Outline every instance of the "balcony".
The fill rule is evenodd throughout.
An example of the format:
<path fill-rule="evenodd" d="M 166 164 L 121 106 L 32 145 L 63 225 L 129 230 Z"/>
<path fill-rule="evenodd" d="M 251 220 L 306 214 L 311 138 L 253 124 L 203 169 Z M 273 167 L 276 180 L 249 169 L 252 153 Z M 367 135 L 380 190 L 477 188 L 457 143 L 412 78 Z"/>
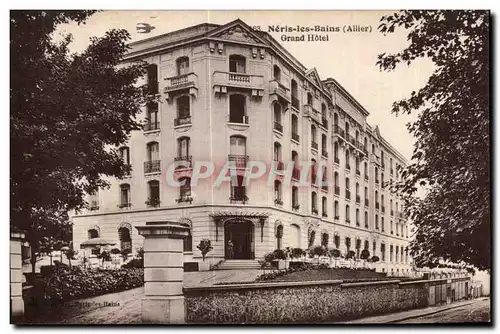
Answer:
<path fill-rule="evenodd" d="M 360 170 L 358 169 L 356 169 L 356 175 L 359 176 L 360 176 Z"/>
<path fill-rule="evenodd" d="M 339 186 L 335 186 L 334 189 L 334 191 L 335 195 L 339 195 L 340 193 L 340 187 Z"/>
<path fill-rule="evenodd" d="M 236 124 L 243 124 L 248 125 L 249 123 L 249 117 L 247 116 L 234 115 L 230 115 L 228 121 L 229 123 Z"/>
<path fill-rule="evenodd" d="M 359 205 L 360 201 L 360 195 L 356 195 L 356 203 L 358 203 Z"/>
<path fill-rule="evenodd" d="M 163 92 L 167 94 L 172 92 L 176 92 L 185 90 L 189 90 L 191 95 L 196 95 L 198 88 L 198 76 L 194 73 L 190 73 L 182 75 L 166 78 L 165 79 L 165 86 Z"/>
<path fill-rule="evenodd" d="M 247 203 L 249 199 L 246 195 L 246 187 L 244 186 L 240 186 L 236 187 L 233 187 L 233 193 L 230 197 L 230 203 L 233 204 L 245 204 Z"/>
<path fill-rule="evenodd" d="M 292 210 L 298 212 L 300 209 L 300 204 L 294 203 L 292 203 Z"/>
<path fill-rule="evenodd" d="M 275 80 L 271 80 L 273 81 L 270 81 L 270 94 L 278 100 L 281 100 L 286 103 L 291 103 L 290 89 L 285 86 L 279 82 Z"/>
<path fill-rule="evenodd" d="M 292 133 L 291 137 L 293 137 L 291 138 L 297 142 L 299 142 L 300 138 L 300 136 L 296 133 Z"/>
<path fill-rule="evenodd" d="M 274 122 L 274 130 L 279 131 L 277 132 L 283 133 L 283 125 L 278 122 Z"/>
<path fill-rule="evenodd" d="M 174 126 L 180 126 L 184 125 L 191 124 L 191 117 L 189 116 L 187 117 L 175 118 L 174 121 Z"/>
<path fill-rule="evenodd" d="M 312 117 L 317 117 L 318 114 L 319 116 L 319 111 L 312 106 L 314 105 L 309 104 L 305 104 L 304 107 L 304 115 Z"/>
<path fill-rule="evenodd" d="M 367 199 L 365 199 L 365 206 L 368 207 L 369 207 L 369 200 Z"/>
<path fill-rule="evenodd" d="M 340 161 L 338 157 L 335 157 L 334 160 L 335 163 L 338 164 L 340 163 Z"/>
<path fill-rule="evenodd" d="M 300 170 L 295 168 L 294 168 L 292 172 L 292 178 L 296 180 L 300 180 Z"/>
<path fill-rule="evenodd" d="M 335 215 L 334 218 L 335 220 L 339 220 L 339 216 L 337 215 Z"/>
<path fill-rule="evenodd" d="M 322 185 L 322 190 L 327 192 L 329 187 L 327 186 L 329 185 Z"/>
<path fill-rule="evenodd" d="M 346 170 L 350 171 L 351 167 L 350 168 L 350 164 L 346 164 L 346 168 L 345 166 Z"/>
<path fill-rule="evenodd" d="M 191 187 L 189 186 L 182 186 L 178 189 L 180 189 L 181 196 L 177 199 L 176 200 L 177 203 L 187 203 L 191 204 L 193 200 L 193 198 L 191 195 Z"/>
<path fill-rule="evenodd" d="M 227 88 L 247 89 L 252 91 L 252 96 L 263 96 L 264 85 L 263 76 L 243 73 L 228 72 L 220 71 L 215 71 L 213 74 L 213 83 L 215 92 L 222 93 L 227 93 Z"/>
<path fill-rule="evenodd" d="M 230 154 L 229 156 L 228 154 L 228 161 L 230 162 L 234 162 L 235 167 L 238 168 L 246 168 L 249 157 L 246 155 L 234 155 Z"/>
<path fill-rule="evenodd" d="M 346 199 L 350 200 L 351 198 L 351 192 L 348 190 L 346 190 L 345 195 Z"/>
<path fill-rule="evenodd" d="M 155 173 L 160 172 L 160 166 L 161 168 L 160 161 L 161 160 L 154 160 L 150 161 L 145 161 L 144 164 L 144 173 Z"/>
<path fill-rule="evenodd" d="M 377 178 L 375 181 L 376 186 L 377 185 L 379 185 L 379 181 Z"/>
<path fill-rule="evenodd" d="M 328 217 L 327 212 L 322 212 L 322 217 L 328 218 L 326 217 Z"/>
<path fill-rule="evenodd" d="M 322 149 L 322 156 L 327 158 L 328 157 L 328 153 L 326 149 Z"/>
<path fill-rule="evenodd" d="M 128 208 L 132 206 L 132 204 L 128 202 L 126 203 L 122 203 L 118 205 L 118 208 Z"/>
<path fill-rule="evenodd" d="M 292 95 L 292 107 L 299 111 L 300 111 L 300 103 L 299 99 L 295 96 Z"/>
<path fill-rule="evenodd" d="M 158 122 L 151 122 L 150 120 L 146 120 L 146 122 L 143 127 L 143 131 L 146 132 L 154 131 L 159 130 L 160 130 L 160 123 Z"/>
<path fill-rule="evenodd" d="M 181 169 L 191 169 L 192 167 L 192 156 L 190 155 L 188 156 L 179 156 L 174 158 L 174 162 L 176 166 L 175 168 L 176 170 Z"/>
<path fill-rule="evenodd" d="M 338 135 L 345 138 L 345 131 L 342 129 L 336 124 L 334 126 L 334 134 Z"/>
<path fill-rule="evenodd" d="M 275 205 L 280 206 L 282 206 L 284 202 L 283 201 L 281 198 L 276 198 L 274 201 Z"/>
<path fill-rule="evenodd" d="M 316 150 L 318 149 L 318 143 L 316 141 L 312 141 L 311 143 L 311 147 Z"/>

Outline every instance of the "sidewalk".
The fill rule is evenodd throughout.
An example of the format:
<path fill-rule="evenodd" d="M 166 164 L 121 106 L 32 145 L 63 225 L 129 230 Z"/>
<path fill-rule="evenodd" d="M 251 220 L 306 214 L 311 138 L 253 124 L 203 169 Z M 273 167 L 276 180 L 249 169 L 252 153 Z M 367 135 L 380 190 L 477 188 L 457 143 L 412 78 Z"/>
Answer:
<path fill-rule="evenodd" d="M 424 308 L 388 314 L 380 316 L 368 317 L 346 322 L 338 322 L 344 324 L 381 324 L 392 323 L 410 319 L 424 316 L 429 315 L 464 306 L 472 304 L 487 298 L 485 297 L 475 299 L 471 300 L 467 300 L 450 304 L 443 305 Z"/>

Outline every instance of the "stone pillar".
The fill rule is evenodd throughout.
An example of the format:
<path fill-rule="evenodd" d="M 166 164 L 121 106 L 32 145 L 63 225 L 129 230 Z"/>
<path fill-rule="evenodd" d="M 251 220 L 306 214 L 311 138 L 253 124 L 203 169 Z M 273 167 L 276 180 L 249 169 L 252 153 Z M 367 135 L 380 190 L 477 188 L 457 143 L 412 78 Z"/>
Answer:
<path fill-rule="evenodd" d="M 22 239 L 24 239 L 24 233 L 20 232 L 11 232 L 10 241 L 10 293 L 11 315 L 11 322 L 15 323 L 23 317 L 24 313 L 24 302 L 22 294 L 22 278 L 23 274 L 22 269 Z"/>
<path fill-rule="evenodd" d="M 185 323 L 185 311 L 183 291 L 183 238 L 187 237 L 189 232 L 189 225 L 175 222 L 152 222 L 142 226 L 136 226 L 139 234 L 144 237 L 144 277 L 145 283 L 144 287 L 145 295 L 142 300 L 142 323 L 165 324 L 180 324 Z"/>

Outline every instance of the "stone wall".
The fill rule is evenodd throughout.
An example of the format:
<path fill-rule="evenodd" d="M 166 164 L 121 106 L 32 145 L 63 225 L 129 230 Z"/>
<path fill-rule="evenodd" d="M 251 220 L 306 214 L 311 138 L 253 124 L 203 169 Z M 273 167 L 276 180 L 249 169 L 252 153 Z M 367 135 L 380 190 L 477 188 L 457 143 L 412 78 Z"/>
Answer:
<path fill-rule="evenodd" d="M 334 281 L 270 283 L 230 285 L 224 285 L 207 288 L 184 288 L 186 300 L 186 322 L 192 323 L 301 323 L 343 321 L 356 318 L 406 310 L 426 307 L 437 303 L 435 297 L 431 302 L 430 293 L 430 287 L 446 290 L 450 283 L 445 280 L 424 280 L 408 282 L 402 282 L 396 280 L 373 282 L 347 283 L 338 280 Z M 465 298 L 465 294 L 458 294 L 459 285 L 464 285 L 470 279 L 464 276 L 453 283 L 457 290 L 455 299 Z M 439 301 L 444 302 L 441 297 Z"/>

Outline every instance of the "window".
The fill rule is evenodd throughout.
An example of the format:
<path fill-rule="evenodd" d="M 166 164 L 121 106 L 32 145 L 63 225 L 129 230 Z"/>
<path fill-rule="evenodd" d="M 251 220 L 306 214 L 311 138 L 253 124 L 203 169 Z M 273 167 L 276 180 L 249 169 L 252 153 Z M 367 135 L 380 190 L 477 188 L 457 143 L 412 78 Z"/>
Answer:
<path fill-rule="evenodd" d="M 281 205 L 283 204 L 282 199 L 282 185 L 280 181 L 279 180 L 275 180 L 274 185 L 274 190 L 275 204 L 279 204 Z"/>
<path fill-rule="evenodd" d="M 321 244 L 323 247 L 327 248 L 328 246 L 329 241 L 329 237 L 328 233 L 322 233 Z"/>
<path fill-rule="evenodd" d="M 366 136 L 364 139 L 364 147 L 363 145 L 364 150 L 367 150 L 368 148 L 368 142 Z"/>
<path fill-rule="evenodd" d="M 358 156 L 355 157 L 355 162 L 356 174 L 359 175 L 360 175 L 360 160 Z"/>
<path fill-rule="evenodd" d="M 328 156 L 327 147 L 327 138 L 325 134 L 322 134 L 322 155 L 326 157 Z"/>
<path fill-rule="evenodd" d="M 378 169 L 379 168 L 375 167 L 375 181 L 377 185 L 379 182 L 378 173 Z"/>
<path fill-rule="evenodd" d="M 182 137 L 178 139 L 178 157 L 186 157 L 190 156 L 190 138 L 188 137 Z"/>
<path fill-rule="evenodd" d="M 94 227 L 94 228 L 89 229 L 88 232 L 88 239 L 100 238 L 99 237 L 99 231 L 98 229 Z"/>
<path fill-rule="evenodd" d="M 375 144 L 372 144 L 372 153 L 375 154 Z"/>
<path fill-rule="evenodd" d="M 346 199 L 350 199 L 350 182 L 349 178 L 346 178 L 345 181 L 346 191 L 345 195 Z"/>
<path fill-rule="evenodd" d="M 159 181 L 155 180 L 152 180 L 148 182 L 148 198 L 147 205 L 151 207 L 155 207 L 159 206 L 160 202 Z"/>
<path fill-rule="evenodd" d="M 359 210 L 360 209 L 356 209 L 356 226 L 360 226 Z"/>
<path fill-rule="evenodd" d="M 89 194 L 89 209 L 92 210 L 98 210 L 99 208 L 99 200 L 98 193 L 97 192 Z"/>
<path fill-rule="evenodd" d="M 292 186 L 292 208 L 294 209 L 298 209 L 299 204 L 298 191 L 298 187 L 294 186 Z"/>
<path fill-rule="evenodd" d="M 312 106 L 313 104 L 313 97 L 311 93 L 307 93 L 307 104 Z"/>
<path fill-rule="evenodd" d="M 393 234 L 394 233 L 393 228 L 393 221 L 390 221 L 390 228 L 391 232 L 389 233 Z"/>
<path fill-rule="evenodd" d="M 291 122 L 292 132 L 292 139 L 299 141 L 298 119 L 297 116 L 294 114 L 292 114 Z"/>
<path fill-rule="evenodd" d="M 283 128 L 281 122 L 281 105 L 278 103 L 274 103 L 274 129 L 280 131 L 278 132 L 283 132 Z"/>
<path fill-rule="evenodd" d="M 393 245 L 390 245 L 390 254 L 389 261 L 392 262 L 393 262 L 394 258 L 393 257 L 393 252 L 394 248 L 393 250 Z"/>
<path fill-rule="evenodd" d="M 178 202 L 183 202 L 192 200 L 191 199 L 191 188 L 190 184 L 191 180 L 189 177 L 183 177 L 179 179 L 179 183 L 180 181 L 181 185 L 179 188 L 179 198 Z"/>
<path fill-rule="evenodd" d="M 355 135 L 355 140 L 357 147 L 359 147 L 358 145 L 360 144 L 359 139 L 359 132 L 360 131 L 356 130 Z"/>
<path fill-rule="evenodd" d="M 130 185 L 128 184 L 123 184 L 121 185 L 120 186 L 120 207 L 129 207 L 130 205 Z"/>
<path fill-rule="evenodd" d="M 145 168 L 144 172 L 146 173 L 159 172 L 160 170 L 159 146 L 159 142 L 151 142 L 147 144 L 147 160 L 145 163 Z"/>
<path fill-rule="evenodd" d="M 300 102 L 298 98 L 298 87 L 297 83 L 293 78 L 291 81 L 291 89 L 292 105 L 295 109 L 300 110 Z"/>
<path fill-rule="evenodd" d="M 384 217 L 381 217 L 381 231 L 384 232 L 385 230 L 385 226 Z"/>
<path fill-rule="evenodd" d="M 336 199 L 334 202 L 334 217 L 335 219 L 339 219 L 339 203 Z"/>
<path fill-rule="evenodd" d="M 311 135 L 312 147 L 317 149 L 317 142 L 316 131 L 316 127 L 313 125 L 311 125 Z"/>
<path fill-rule="evenodd" d="M 316 167 L 316 161 L 315 159 L 311 159 L 311 182 L 312 184 L 316 184 L 317 180 Z"/>
<path fill-rule="evenodd" d="M 279 83 L 281 80 L 281 72 L 280 68 L 276 65 L 274 65 L 273 68 L 273 76 L 274 80 L 278 81 Z"/>
<path fill-rule="evenodd" d="M 150 94 L 157 94 L 158 92 L 158 66 L 155 64 L 149 64 L 146 70 L 147 76 L 147 81 L 148 87 Z"/>
<path fill-rule="evenodd" d="M 385 253 L 385 244 L 382 243 L 381 246 L 381 250 L 380 248 L 381 254 L 381 261 L 385 261 L 386 258 Z"/>
<path fill-rule="evenodd" d="M 241 202 L 239 201 L 246 202 L 248 199 L 246 195 L 246 188 L 243 183 L 244 179 L 243 175 L 238 175 L 235 183 L 232 184 L 231 191 L 231 201 L 234 201 Z"/>
<path fill-rule="evenodd" d="M 349 135 L 350 126 L 348 122 L 346 122 L 345 125 L 345 132 L 347 138 Z"/>
<path fill-rule="evenodd" d="M 312 213 L 316 214 L 318 213 L 317 206 L 317 196 L 316 192 L 312 192 L 311 197 L 311 201 Z"/>
<path fill-rule="evenodd" d="M 246 113 L 245 108 L 246 104 L 246 100 L 245 96 L 238 94 L 232 94 L 234 95 L 230 95 L 230 109 L 229 122 L 234 123 L 239 123 L 248 124 L 248 121 L 246 116 L 245 115 Z"/>
<path fill-rule="evenodd" d="M 189 229 L 188 234 L 184 239 L 183 237 L 183 251 L 186 252 L 192 252 L 192 236 L 191 229 Z"/>
<path fill-rule="evenodd" d="M 120 244 L 120 250 L 123 251 L 127 250 L 130 251 L 132 250 L 131 229 L 131 228 L 130 224 L 126 223 L 118 229 L 118 233 Z"/>
<path fill-rule="evenodd" d="M 369 250 L 369 241 L 367 240 L 365 240 L 364 244 L 364 248 L 362 249 L 366 250 Z"/>
<path fill-rule="evenodd" d="M 124 146 L 126 147 L 121 147 L 119 150 L 121 159 L 122 159 L 124 164 L 126 165 L 130 165 L 130 151 L 129 147 Z"/>
<path fill-rule="evenodd" d="M 368 228 L 369 226 L 368 216 L 368 212 L 366 211 L 365 210 L 364 217 L 365 228 Z"/>
<path fill-rule="evenodd" d="M 327 199 L 324 195 L 322 198 L 322 215 L 323 217 L 327 217 Z"/>
<path fill-rule="evenodd" d="M 372 256 L 375 256 L 376 254 L 376 243 L 375 239 L 372 243 L 372 246 L 373 252 Z"/>
<path fill-rule="evenodd" d="M 381 197 L 381 201 L 382 213 L 386 212 L 385 211 L 384 200 L 384 196 L 382 193 Z"/>
<path fill-rule="evenodd" d="M 348 149 L 346 149 L 345 157 L 346 159 L 346 169 L 349 170 L 350 170 L 350 153 Z"/>
<path fill-rule="evenodd" d="M 368 171 L 368 165 L 366 161 L 364 164 L 364 176 L 365 180 L 368 180 L 369 176 L 367 175 L 369 174 Z"/>
<path fill-rule="evenodd" d="M 148 103 L 146 109 L 147 114 L 146 118 L 146 122 L 144 130 L 147 131 L 155 130 L 159 129 L 158 112 L 158 105 L 159 104 L 151 102 L 153 103 Z"/>
<path fill-rule="evenodd" d="M 376 213 L 375 218 L 375 227 L 378 231 L 379 227 L 379 223 L 378 216 Z"/>
<path fill-rule="evenodd" d="M 334 161 L 335 163 L 339 163 L 339 146 L 337 142 L 335 142 L 334 145 Z"/>
<path fill-rule="evenodd" d="M 376 189 L 375 194 L 375 204 L 377 210 L 379 207 L 378 192 Z"/>
<path fill-rule="evenodd" d="M 177 99 L 177 106 L 178 120 L 176 124 L 174 125 L 178 125 L 185 124 L 190 117 L 190 100 L 189 96 L 182 96 L 178 98 Z"/>
<path fill-rule="evenodd" d="M 281 147 L 280 143 L 276 142 L 274 143 L 273 154 L 273 160 L 277 162 L 281 162 L 282 161 L 281 156 Z M 279 170 L 279 167 L 278 168 Z"/>
<path fill-rule="evenodd" d="M 310 227 L 309 226 L 308 233 L 308 248 L 312 247 L 314 245 L 315 235 L 315 231 Z"/>
<path fill-rule="evenodd" d="M 334 189 L 335 187 L 334 191 L 336 195 L 339 195 L 340 193 L 339 179 L 339 175 L 338 172 L 334 172 Z"/>
<path fill-rule="evenodd" d="M 349 205 L 346 205 L 346 223 L 350 224 L 350 209 Z"/>
<path fill-rule="evenodd" d="M 242 73 L 246 73 L 246 61 L 245 57 L 238 55 L 231 55 L 229 58 L 229 72 Z"/>
<path fill-rule="evenodd" d="M 181 57 L 176 60 L 177 67 L 177 75 L 180 76 L 184 75 L 189 73 L 189 58 L 187 57 Z"/>

